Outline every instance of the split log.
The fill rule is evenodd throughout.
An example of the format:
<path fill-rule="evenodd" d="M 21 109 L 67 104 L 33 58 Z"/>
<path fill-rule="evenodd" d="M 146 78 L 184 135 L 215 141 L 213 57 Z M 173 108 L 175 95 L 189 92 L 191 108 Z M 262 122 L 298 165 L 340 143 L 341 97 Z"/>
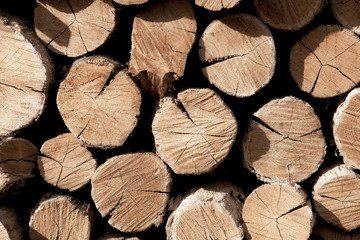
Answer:
<path fill-rule="evenodd" d="M 149 1 L 150 0 L 112 0 L 115 2 L 122 5 L 138 5 L 143 4 Z"/>
<path fill-rule="evenodd" d="M 21 225 L 20 220 L 18 216 L 18 213 L 12 208 L 5 206 L 1 206 L 0 209 L 0 239 L 5 240 L 23 240 L 23 228 Z"/>
<path fill-rule="evenodd" d="M 301 29 L 308 25 L 314 18 L 317 14 L 321 12 L 325 4 L 325 0 L 307 0 L 303 1 L 281 0 L 254 0 L 253 2 L 257 12 L 262 20 L 267 24 L 274 28 L 285 31 L 296 31 Z"/>
<path fill-rule="evenodd" d="M 247 238 L 250 239 L 291 239 L 304 240 L 308 239 L 315 221 L 311 207 L 311 204 L 307 197 L 306 193 L 297 185 L 279 184 L 265 184 L 255 189 L 246 199 L 244 203 L 242 215 L 245 226 L 244 226 Z"/>
<path fill-rule="evenodd" d="M 120 64 L 106 57 L 100 56 L 92 56 L 83 58 L 75 61 L 65 79 L 60 85 L 57 97 L 57 106 L 64 121 L 69 130 L 78 138 L 84 142 L 87 146 L 107 149 L 121 146 L 133 130 L 137 123 L 137 118 L 140 112 L 141 96 L 140 90 L 128 75 L 125 70 L 120 70 Z"/>
<path fill-rule="evenodd" d="M 240 188 L 228 183 L 217 183 L 200 188 L 188 194 L 178 205 L 173 213 L 169 217 L 166 225 L 167 239 L 170 240 L 194 239 L 198 240 L 205 239 L 229 239 L 227 240 L 243 239 L 244 235 L 243 229 L 241 225 L 241 217 L 242 203 L 244 196 Z"/>
<path fill-rule="evenodd" d="M 359 216 L 360 218 L 360 176 L 348 168 L 344 165 L 338 165 L 322 173 L 315 183 L 313 191 L 313 200 L 315 208 L 318 213 L 323 219 L 331 224 L 347 231 L 350 231 L 360 227 Z"/>
<path fill-rule="evenodd" d="M 91 182 L 92 186 L 91 195 L 96 207 L 103 217 L 109 217 L 109 224 L 120 231 L 131 233 L 144 231 L 153 226 L 157 227 L 163 222 L 169 198 L 170 187 L 172 180 L 169 170 L 159 157 L 152 153 L 136 153 L 120 155 L 109 159 L 95 171 Z"/>
<path fill-rule="evenodd" d="M 237 134 L 237 122 L 232 112 L 215 92 L 209 89 L 188 89 L 178 94 L 177 100 L 170 97 L 163 98 L 153 120 L 152 129 L 154 135 L 156 150 L 158 154 L 176 174 L 200 174 L 213 171 L 226 157 L 230 151 Z"/>
<path fill-rule="evenodd" d="M 260 180 L 267 182 L 277 182 L 281 181 L 294 182 L 300 182 L 310 177 L 319 167 L 324 159 L 326 147 L 326 143 L 322 134 L 320 121 L 314 112 L 313 108 L 305 102 L 291 96 L 273 100 L 266 104 L 254 113 L 254 117 L 250 121 L 249 129 L 244 138 L 243 143 L 244 164 L 251 172 L 255 173 Z"/>
<path fill-rule="evenodd" d="M 357 34 L 360 35 L 360 5 L 358 1 L 356 0 L 349 0 L 345 1 L 337 0 L 331 0 L 330 3 L 333 13 L 337 20 L 345 27 L 351 30 Z"/>
<path fill-rule="evenodd" d="M 355 240 L 360 239 L 360 233 L 356 232 L 352 232 L 348 233 L 340 231 L 337 231 L 333 229 L 325 227 L 315 227 L 313 230 L 313 235 L 315 236 L 319 236 L 324 240 Z"/>
<path fill-rule="evenodd" d="M 214 85 L 222 91 L 230 95 L 238 97 L 245 97 L 253 95 L 266 85 L 273 76 L 275 68 L 275 47 L 272 35 L 268 28 L 258 19 L 252 15 L 244 14 L 235 14 L 213 21 L 205 30 L 200 39 L 199 46 L 199 53 L 200 59 L 205 65 L 203 72 L 207 79 Z"/>
<path fill-rule="evenodd" d="M 94 214 L 90 204 L 81 202 L 76 199 L 69 196 L 61 195 L 56 195 L 49 197 L 44 197 L 32 211 L 29 226 L 30 239 L 34 240 L 41 239 L 47 239 L 51 240 L 62 239 L 90 239 L 91 228 L 93 223 Z"/>
<path fill-rule="evenodd" d="M 90 182 L 91 178 L 94 173 L 97 166 L 97 161 L 92 156 L 91 152 L 81 145 L 81 141 L 79 140 L 70 133 L 65 133 L 46 141 L 42 146 L 40 150 L 42 155 L 39 156 L 38 161 L 38 165 L 40 173 L 44 180 L 52 185 L 62 189 L 66 189 L 70 191 L 76 191 L 84 187 L 88 183 Z"/>
<path fill-rule="evenodd" d="M 195 0 L 195 4 L 208 10 L 215 11 L 219 11 L 225 9 L 230 9 L 234 7 L 242 1 L 240 0 Z"/>
<path fill-rule="evenodd" d="M 70 57 L 78 57 L 94 50 L 103 44 L 114 30 L 116 23 L 116 14 L 112 0 L 87 0 L 81 1 L 71 0 L 65 1 L 41 0 L 37 0 L 38 5 L 35 9 L 34 22 L 36 32 L 41 41 L 51 50 L 58 54 L 64 55 Z"/>
<path fill-rule="evenodd" d="M 290 55 L 290 70 L 293 77 L 300 89 L 310 94 L 315 97 L 323 98 L 327 98 L 339 95 L 348 91 L 360 82 L 360 70 L 358 67 L 360 64 L 360 42 L 359 37 L 349 30 L 336 25 L 323 25 L 313 30 L 309 33 L 293 46 Z"/>
<path fill-rule="evenodd" d="M 139 238 L 135 237 L 127 237 L 123 235 L 125 234 L 117 233 L 111 233 L 104 235 L 97 239 L 98 240 L 140 240 Z"/>
<path fill-rule="evenodd" d="M 0 54 L 1 58 L 0 65 L 0 73 L 1 71 L 0 81 L 0 138 L 14 135 L 21 129 L 29 125 L 39 118 L 45 106 L 49 85 L 53 77 L 53 65 L 47 50 L 41 43 L 32 29 L 26 26 L 26 23 L 21 19 L 8 15 L 0 14 Z"/>
<path fill-rule="evenodd" d="M 196 29 L 197 27 L 195 17 L 191 3 L 187 0 L 165 0 L 163 1 L 157 1 L 146 10 L 138 14 L 135 18 L 133 24 L 133 29 L 131 38 L 132 42 L 131 55 L 129 65 L 129 73 L 138 79 L 144 92 L 154 96 L 163 97 L 172 86 L 175 81 L 182 77 L 184 70 L 188 54 L 195 40 Z"/>

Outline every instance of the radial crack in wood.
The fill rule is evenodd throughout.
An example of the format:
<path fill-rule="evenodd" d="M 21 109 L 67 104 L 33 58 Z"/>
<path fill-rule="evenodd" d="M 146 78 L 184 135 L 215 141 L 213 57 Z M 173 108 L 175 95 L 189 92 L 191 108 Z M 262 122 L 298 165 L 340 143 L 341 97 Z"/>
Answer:
<path fill-rule="evenodd" d="M 360 5 L 358 0 L 345 0 L 347 1 L 339 0 L 331 0 L 330 3 L 333 13 L 337 20 L 345 27 L 351 30 L 357 34 L 360 35 Z"/>
<path fill-rule="evenodd" d="M 195 4 L 208 10 L 215 11 L 219 11 L 225 9 L 230 9 L 234 7 L 242 1 L 240 0 L 195 0 Z"/>

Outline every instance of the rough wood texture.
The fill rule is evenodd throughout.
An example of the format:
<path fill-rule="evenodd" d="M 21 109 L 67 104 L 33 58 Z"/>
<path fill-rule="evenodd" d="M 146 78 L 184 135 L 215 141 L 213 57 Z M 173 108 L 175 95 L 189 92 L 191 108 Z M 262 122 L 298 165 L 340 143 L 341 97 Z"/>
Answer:
<path fill-rule="evenodd" d="M 150 0 L 112 0 L 115 2 L 122 5 L 138 5 L 143 4 L 149 1 Z"/>
<path fill-rule="evenodd" d="M 354 230 L 360 226 L 359 217 L 360 219 L 360 176 L 348 168 L 344 165 L 340 165 L 332 168 L 323 173 L 317 180 L 314 185 L 313 194 L 314 205 L 316 210 L 321 217 L 332 225 L 339 227 L 347 231 Z"/>
<path fill-rule="evenodd" d="M 154 225 L 157 227 L 163 222 L 169 198 L 170 187 L 172 180 L 169 170 L 159 157 L 152 153 L 134 153 L 116 156 L 109 159 L 97 169 L 91 181 L 92 185 L 91 195 L 96 207 L 103 217 L 109 217 L 108 223 L 115 228 L 123 232 L 137 232 L 144 231 Z"/>
<path fill-rule="evenodd" d="M 260 180 L 268 182 L 286 181 L 291 182 L 300 182 L 310 177 L 319 167 L 324 159 L 326 147 L 326 143 L 322 133 L 320 120 L 316 116 L 312 107 L 305 102 L 294 97 L 286 97 L 273 100 L 261 107 L 258 111 L 254 113 L 254 117 L 250 120 L 249 129 L 244 138 L 243 143 L 244 165 L 251 171 L 256 174 Z"/>
<path fill-rule="evenodd" d="M 46 239 L 50 240 L 65 239 L 90 239 L 91 228 L 93 223 L 94 214 L 90 205 L 79 201 L 69 196 L 61 195 L 57 195 L 45 198 L 39 202 L 38 206 L 35 207 L 31 215 L 29 226 L 30 240 L 41 240 Z"/>
<path fill-rule="evenodd" d="M 241 214 L 244 196 L 240 188 L 229 183 L 225 183 L 221 182 L 202 187 L 187 194 L 187 196 L 180 200 L 179 199 L 175 200 L 175 209 L 169 217 L 166 225 L 167 239 L 170 240 L 175 240 L 191 239 L 195 240 L 220 239 L 234 240 L 243 239 L 244 235 L 243 229 L 241 223 Z"/>
<path fill-rule="evenodd" d="M 310 202 L 307 198 L 306 194 L 298 185 L 278 184 L 265 184 L 255 189 L 246 199 L 244 203 L 242 215 L 245 226 L 244 226 L 246 233 L 247 239 L 269 239 L 278 240 L 288 239 L 305 240 L 309 238 L 313 225 L 315 221 L 313 215 Z"/>
<path fill-rule="evenodd" d="M 353 168 L 360 169 L 360 140 L 359 136 L 360 132 L 360 124 L 358 120 L 360 116 L 360 89 L 356 88 L 349 93 L 346 99 L 338 108 L 334 115 L 333 122 L 333 133 L 336 145 L 339 151 L 340 155 L 342 155 L 344 163 L 349 166 Z"/>
<path fill-rule="evenodd" d="M 31 28 L 26 26 L 23 20 L 9 15 L 0 14 L 0 87 L 0 138 L 15 135 L 17 131 L 29 125 L 39 118 L 44 109 L 49 85 L 53 77 L 53 65 L 49 55 L 46 49 L 40 42 Z"/>
<path fill-rule="evenodd" d="M 225 9 L 230 9 L 236 6 L 242 0 L 195 0 L 195 4 L 208 10 L 215 11 L 219 11 Z"/>
<path fill-rule="evenodd" d="M 137 77 L 142 87 L 143 91 L 151 95 L 163 97 L 172 86 L 175 81 L 182 77 L 184 70 L 188 54 L 194 42 L 197 27 L 195 18 L 191 3 L 187 0 L 167 0 L 156 2 L 150 7 L 136 16 L 133 23 L 133 29 L 131 38 L 132 42 L 131 57 L 130 56 L 129 71 L 133 77 Z"/>
<path fill-rule="evenodd" d="M 80 189 L 90 182 L 91 178 L 94 173 L 97 166 L 97 161 L 93 158 L 91 153 L 85 147 L 81 146 L 81 141 L 79 140 L 70 133 L 65 133 L 46 141 L 42 146 L 40 150 L 42 155 L 39 156 L 38 161 L 38 165 L 40 173 L 44 180 L 54 186 L 71 191 L 76 191 Z"/>
<path fill-rule="evenodd" d="M 168 164 L 176 174 L 201 174 L 206 172 L 210 172 L 220 164 L 226 157 L 230 151 L 237 134 L 237 122 L 232 112 L 215 92 L 209 89 L 188 89 L 178 94 L 177 100 L 171 97 L 163 98 L 153 120 L 152 129 L 154 135 L 156 150 L 161 158 Z"/>
<path fill-rule="evenodd" d="M 123 235 L 125 234 L 117 233 L 111 233 L 104 235 L 97 239 L 98 240 L 140 240 L 139 238 L 135 237 L 128 237 Z"/>
<path fill-rule="evenodd" d="M 325 3 L 324 0 L 268 0 L 254 0 L 254 5 L 261 19 L 267 24 L 277 29 L 285 31 L 295 31 L 299 30 L 307 25 L 314 19 L 315 15 L 319 13 L 322 9 Z"/>
<path fill-rule="evenodd" d="M 300 89 L 308 93 L 315 97 L 323 98 L 327 98 L 339 95 L 351 89 L 360 82 L 360 51 L 360 44 L 359 37 L 349 30 L 336 25 L 323 25 L 313 30 L 295 44 L 290 53 L 290 70 L 293 77 L 297 83 Z"/>
<path fill-rule="evenodd" d="M 330 3 L 332 10 L 334 15 L 341 24 L 345 27 L 349 29 L 358 34 L 360 34 L 360 5 L 358 0 L 349 0 L 345 1 L 341 0 L 331 0 Z"/>
<path fill-rule="evenodd" d="M 314 236 L 318 236 L 322 238 L 322 240 L 356 240 L 360 239 L 360 233 L 358 232 L 352 232 L 348 233 L 340 231 L 335 230 L 330 228 L 322 227 L 315 227 L 313 230 L 313 234 Z"/>
<path fill-rule="evenodd" d="M 38 36 L 45 45 L 51 50 L 59 54 L 71 57 L 78 57 L 94 50 L 103 44 L 114 30 L 116 21 L 116 15 L 112 0 L 85 0 L 81 1 L 71 0 L 37 0 L 38 5 L 35 10 L 34 21 L 35 29 Z"/>
<path fill-rule="evenodd" d="M 0 239 L 3 240 L 23 240 L 23 228 L 21 225 L 20 218 L 19 220 L 18 214 L 15 210 L 9 207 L 5 206 L 1 206 L 0 209 Z"/>
<path fill-rule="evenodd" d="M 73 134 L 89 146 L 107 149 L 121 146 L 136 126 L 141 104 L 141 92 L 124 70 L 119 70 L 120 64 L 108 58 L 100 56 L 93 56 L 80 59 L 74 62 L 64 81 L 60 85 L 57 97 L 57 105 L 61 115 L 66 125 Z"/>
<path fill-rule="evenodd" d="M 245 97 L 253 95 L 266 85 L 270 80 L 273 75 L 275 67 L 275 47 L 272 35 L 268 28 L 258 19 L 252 15 L 244 14 L 237 14 L 227 16 L 221 19 L 213 21 L 205 30 L 200 39 L 199 46 L 199 52 L 200 60 L 206 65 L 203 69 L 204 74 L 210 82 L 225 93 L 238 97 Z"/>

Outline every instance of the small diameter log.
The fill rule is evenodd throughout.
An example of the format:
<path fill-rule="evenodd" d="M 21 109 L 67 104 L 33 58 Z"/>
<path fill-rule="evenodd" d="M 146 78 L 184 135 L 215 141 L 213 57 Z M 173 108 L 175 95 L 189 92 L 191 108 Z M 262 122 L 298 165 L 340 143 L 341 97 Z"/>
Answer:
<path fill-rule="evenodd" d="M 97 239 L 98 240 L 140 240 L 139 238 L 135 237 L 128 237 L 123 234 L 119 233 L 111 233 L 104 235 Z"/>
<path fill-rule="evenodd" d="M 177 100 L 170 97 L 163 98 L 160 103 L 152 124 L 152 130 L 154 135 L 156 150 L 158 154 L 170 167 L 176 174 L 200 174 L 210 172 L 220 164 L 226 157 L 230 151 L 237 134 L 237 122 L 232 112 L 215 92 L 209 89 L 188 89 L 178 94 Z"/>
<path fill-rule="evenodd" d="M 103 44 L 114 30 L 116 22 L 116 14 L 112 0 L 86 0 L 82 1 L 72 0 L 64 1 L 42 0 L 37 0 L 38 5 L 35 9 L 34 22 L 36 32 L 41 41 L 51 50 L 58 54 L 64 55 L 70 57 L 78 57 L 94 50 Z"/>
<path fill-rule="evenodd" d="M 149 1 L 150 0 L 112 0 L 115 2 L 122 5 L 138 5 L 143 4 Z"/>
<path fill-rule="evenodd" d="M 20 19 L 7 15 L 0 14 L 0 54 L 1 58 L 0 65 L 0 138 L 15 135 L 17 131 L 29 125 L 39 118 L 45 106 L 49 84 L 53 77 L 53 65 L 47 50 L 41 43 L 32 29 L 26 26 L 24 22 Z"/>
<path fill-rule="evenodd" d="M 92 185 L 91 195 L 96 207 L 103 217 L 109 217 L 109 224 L 120 231 L 131 233 L 144 231 L 153 226 L 157 227 L 163 222 L 169 198 L 170 187 L 172 180 L 169 170 L 159 157 L 152 153 L 136 153 L 120 155 L 109 159 L 97 169 L 91 181 Z"/>
<path fill-rule="evenodd" d="M 244 14 L 235 14 L 213 21 L 205 30 L 200 39 L 199 46 L 199 53 L 200 59 L 205 65 L 203 69 L 204 74 L 210 82 L 222 91 L 230 95 L 238 97 L 245 97 L 253 95 L 266 85 L 273 76 L 275 67 L 275 47 L 272 35 L 268 28 L 258 19 L 252 15 Z"/>
<path fill-rule="evenodd" d="M 360 239 L 360 233 L 358 232 L 354 232 L 348 233 L 340 231 L 335 230 L 330 228 L 324 227 L 315 227 L 312 232 L 313 236 L 320 237 L 324 240 L 356 240 Z"/>
<path fill-rule="evenodd" d="M 351 30 L 357 34 L 360 35 L 360 5 L 358 1 L 356 0 L 349 0 L 345 1 L 339 0 L 331 0 L 330 3 L 333 13 L 337 20 L 345 27 Z"/>
<path fill-rule="evenodd" d="M 94 214 L 90 204 L 81 202 L 69 196 L 61 195 L 56 195 L 40 201 L 31 214 L 29 226 L 30 236 L 30 240 L 46 239 L 50 240 L 65 239 L 90 239 L 91 228 L 93 223 Z"/>
<path fill-rule="evenodd" d="M 318 213 L 323 219 L 331 224 L 347 231 L 354 230 L 360 226 L 359 217 L 360 219 L 360 176 L 348 168 L 344 165 L 340 165 L 332 168 L 321 174 L 317 181 L 315 182 L 313 192 L 313 200 L 315 208 Z"/>
<path fill-rule="evenodd" d="M 360 65 L 360 44 L 359 37 L 349 30 L 336 25 L 323 25 L 313 30 L 309 33 L 293 46 L 290 55 L 290 70 L 293 77 L 300 89 L 310 94 L 315 97 L 324 98 L 332 97 L 344 93 L 352 88 L 360 82 L 360 68 L 357 67 Z"/>
<path fill-rule="evenodd" d="M 189 193 L 178 205 L 175 210 L 168 219 L 166 226 L 167 240 L 175 240 L 191 239 L 196 240 L 217 239 L 228 240 L 243 239 L 244 235 L 243 229 L 241 225 L 241 220 L 242 202 L 244 196 L 240 188 L 228 183 L 216 183 L 198 189 Z"/>
<path fill-rule="evenodd" d="M 225 9 L 230 9 L 234 7 L 242 1 L 240 0 L 195 0 L 195 4 L 208 10 L 213 11 L 219 11 Z"/>
<path fill-rule="evenodd" d="M 75 61 L 65 79 L 60 85 L 57 97 L 57 106 L 64 121 L 69 130 L 78 138 L 84 142 L 87 146 L 107 149 L 121 146 L 136 126 L 141 104 L 141 92 L 124 70 L 119 70 L 120 64 L 108 58 L 101 56 L 92 56 L 83 58 Z"/>
<path fill-rule="evenodd" d="M 319 167 L 324 159 L 326 147 L 326 143 L 322 134 L 320 121 L 314 112 L 313 108 L 305 102 L 294 97 L 287 97 L 273 100 L 266 104 L 254 113 L 254 117 L 250 120 L 248 132 L 245 135 L 243 142 L 244 165 L 252 172 L 256 174 L 259 179 L 266 182 L 300 182 L 310 177 Z"/>
<path fill-rule="evenodd" d="M 278 184 L 265 184 L 255 189 L 246 199 L 244 203 L 242 215 L 244 223 L 247 239 L 269 239 L 278 240 L 289 239 L 304 240 L 308 239 L 315 221 L 311 207 L 311 203 L 307 198 L 306 194 L 298 185 Z"/>
<path fill-rule="evenodd" d="M 2 206 L 1 208 L 0 206 L 0 239 L 3 240 L 23 240 L 23 229 L 21 225 L 20 218 L 19 220 L 18 214 L 15 210 L 11 208 L 6 206 Z"/>
<path fill-rule="evenodd" d="M 81 145 L 81 141 L 79 140 L 70 133 L 65 133 L 46 141 L 42 146 L 40 150 L 42 155 L 39 156 L 38 161 L 38 165 L 40 173 L 44 180 L 54 186 L 71 191 L 76 191 L 80 189 L 90 182 L 91 178 L 94 173 L 97 166 L 97 161 L 92 156 L 91 152 Z"/>
<path fill-rule="evenodd" d="M 165 0 L 156 2 L 146 10 L 138 14 L 135 18 L 133 24 L 133 29 L 131 38 L 132 42 L 131 54 L 129 66 L 129 71 L 131 75 L 138 78 L 144 92 L 154 96 L 163 97 L 170 88 L 172 88 L 173 83 L 183 76 L 186 62 L 188 54 L 195 40 L 195 35 L 197 27 L 195 17 L 192 6 L 189 0 Z"/>
<path fill-rule="evenodd" d="M 301 29 L 310 23 L 314 18 L 323 8 L 325 4 L 325 0 L 304 0 L 300 1 L 286 0 L 254 0 L 253 2 L 257 12 L 262 20 L 267 24 L 274 28 L 285 31 L 296 31 Z"/>

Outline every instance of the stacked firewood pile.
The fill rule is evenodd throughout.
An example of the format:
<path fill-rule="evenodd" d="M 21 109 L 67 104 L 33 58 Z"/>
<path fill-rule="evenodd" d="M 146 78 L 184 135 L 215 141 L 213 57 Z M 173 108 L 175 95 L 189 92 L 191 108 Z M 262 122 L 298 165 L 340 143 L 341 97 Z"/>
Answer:
<path fill-rule="evenodd" d="M 360 91 L 357 87 L 360 81 L 360 2 L 355 0 L 107 0 L 16 0 L 0 2 L 0 239 L 263 239 L 360 239 Z"/>

